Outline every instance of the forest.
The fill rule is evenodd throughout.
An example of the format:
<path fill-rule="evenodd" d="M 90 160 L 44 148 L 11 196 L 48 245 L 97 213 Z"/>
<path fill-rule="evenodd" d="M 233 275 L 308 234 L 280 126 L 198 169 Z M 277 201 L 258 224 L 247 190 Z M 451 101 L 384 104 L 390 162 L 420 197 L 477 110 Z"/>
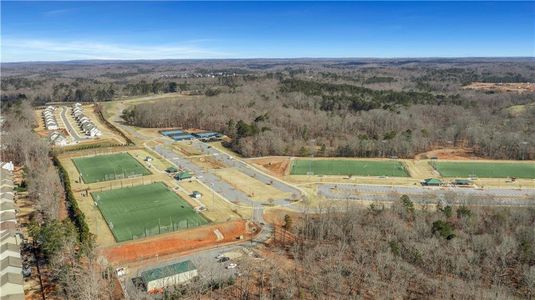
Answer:
<path fill-rule="evenodd" d="M 464 72 L 445 69 L 441 78 L 436 70 L 430 71 L 426 69 L 415 71 L 399 70 L 395 69 L 353 70 L 348 73 L 353 75 L 328 76 L 324 69 L 320 74 L 313 71 L 278 72 L 242 82 L 232 91 L 225 89 L 216 95 L 205 95 L 194 101 L 169 100 L 150 104 L 140 104 L 124 112 L 123 117 L 129 124 L 145 127 L 165 127 L 198 128 L 223 132 L 233 139 L 228 146 L 247 157 L 269 155 L 375 157 L 412 157 L 417 154 L 441 147 L 456 147 L 470 149 L 476 156 L 499 159 L 535 159 L 535 111 L 531 105 L 519 114 L 511 113 L 510 107 L 535 102 L 534 93 L 491 93 L 463 89 Z M 392 74 L 395 70 L 399 71 L 395 80 L 375 80 L 380 73 Z M 423 77 L 433 75 L 434 80 L 421 81 Z M 362 80 L 370 71 L 372 76 Z"/>
<path fill-rule="evenodd" d="M 2 64 L 2 104 L 17 101 L 27 101 L 36 106 L 51 102 L 84 102 L 121 100 L 128 97 L 161 94 L 177 95 L 176 99 L 138 105 L 124 112 L 123 116 L 128 123 L 138 126 L 196 128 L 223 132 L 233 139 L 227 146 L 247 157 L 270 155 L 371 157 L 408 157 L 437 148 L 463 148 L 480 157 L 500 159 L 535 159 L 535 92 L 499 92 L 465 89 L 471 82 L 535 82 L 535 62 L 531 59 L 481 59 L 372 59 L 350 60 L 337 59 L 299 60 L 208 60 L 113 62 L 87 61 L 64 63 Z M 180 94 L 195 95 L 195 101 L 180 101 Z"/>
<path fill-rule="evenodd" d="M 535 294 L 535 210 L 531 208 L 477 208 L 442 206 L 420 210 L 416 208 L 408 196 L 402 194 L 399 201 L 389 208 L 373 205 L 367 208 L 348 207 L 342 211 L 325 207 L 322 214 L 307 214 L 298 218 L 285 217 L 275 235 L 275 240 L 270 249 L 274 254 L 270 255 L 260 264 L 252 258 L 240 268 L 244 274 L 234 285 L 216 294 L 215 298 L 268 299 L 355 299 L 363 298 L 420 299 L 531 299 Z"/>

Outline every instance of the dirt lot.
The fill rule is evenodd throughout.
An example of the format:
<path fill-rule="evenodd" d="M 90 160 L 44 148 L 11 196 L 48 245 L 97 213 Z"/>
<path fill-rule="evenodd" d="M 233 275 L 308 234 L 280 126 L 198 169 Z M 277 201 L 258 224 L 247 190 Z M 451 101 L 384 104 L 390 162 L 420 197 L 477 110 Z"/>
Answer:
<path fill-rule="evenodd" d="M 185 231 L 174 232 L 153 237 L 141 240 L 125 242 L 117 246 L 100 249 L 100 254 L 106 257 L 111 264 L 122 264 L 139 261 L 161 256 L 183 252 L 203 247 L 207 247 L 239 240 L 240 237 L 249 238 L 249 235 L 246 230 L 246 220 L 228 222 L 223 224 L 208 225 Z M 217 237 L 214 232 L 217 228 L 224 236 L 223 240 L 217 241 Z"/>
<path fill-rule="evenodd" d="M 213 157 L 208 155 L 206 156 L 202 156 L 198 157 L 190 158 L 191 161 L 200 166 L 206 169 L 222 169 L 226 167 L 227 166 Z"/>
<path fill-rule="evenodd" d="M 291 161 L 289 157 L 279 156 L 275 156 L 271 157 L 265 157 L 248 159 L 248 162 L 254 165 L 260 169 L 268 173 L 280 178 L 286 175 L 288 175 L 290 163 Z"/>
<path fill-rule="evenodd" d="M 192 146 L 190 141 L 182 141 L 180 142 L 176 142 L 173 144 L 173 148 L 177 150 L 183 155 L 188 157 L 202 155 L 202 152 L 198 149 L 193 146 Z"/>
<path fill-rule="evenodd" d="M 415 155 L 415 160 L 428 159 L 435 157 L 438 159 L 455 160 L 478 160 L 483 159 L 474 155 L 472 149 L 458 148 L 445 148 L 441 149 L 437 149 Z"/>
<path fill-rule="evenodd" d="M 265 184 L 260 181 L 248 176 L 245 174 L 233 168 L 218 169 L 214 173 L 237 189 L 242 191 L 255 200 L 262 201 L 267 201 L 270 199 L 274 199 L 289 198 L 291 195 L 291 193 L 285 193 L 269 185 Z"/>
<path fill-rule="evenodd" d="M 474 82 L 464 87 L 465 89 L 469 89 L 486 91 L 507 92 L 528 93 L 535 92 L 535 83 L 490 83 Z"/>

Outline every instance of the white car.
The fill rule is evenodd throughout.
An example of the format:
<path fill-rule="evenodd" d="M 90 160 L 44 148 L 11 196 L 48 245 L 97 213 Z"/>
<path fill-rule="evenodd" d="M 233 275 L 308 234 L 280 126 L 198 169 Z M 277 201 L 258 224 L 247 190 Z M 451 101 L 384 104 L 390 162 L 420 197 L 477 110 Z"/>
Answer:
<path fill-rule="evenodd" d="M 237 267 L 237 264 L 233 263 L 231 263 L 225 268 L 229 269 L 233 269 Z"/>
<path fill-rule="evenodd" d="M 126 275 L 126 268 L 122 267 L 116 269 L 116 273 L 118 277 L 121 277 Z"/>
<path fill-rule="evenodd" d="M 220 254 L 215 257 L 216 259 L 220 259 L 224 257 L 224 255 L 222 254 Z"/>

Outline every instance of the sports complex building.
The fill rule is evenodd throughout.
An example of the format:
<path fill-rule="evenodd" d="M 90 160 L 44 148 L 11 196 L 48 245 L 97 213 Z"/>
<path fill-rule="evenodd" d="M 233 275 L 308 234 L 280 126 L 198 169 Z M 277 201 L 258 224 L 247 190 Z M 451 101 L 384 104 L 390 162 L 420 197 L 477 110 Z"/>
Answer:
<path fill-rule="evenodd" d="M 179 284 L 184 283 L 198 276 L 198 272 L 196 266 L 189 260 L 181 262 L 145 271 L 141 273 L 141 279 L 146 290 L 149 291 L 163 288 Z"/>
<path fill-rule="evenodd" d="M 198 139 L 202 141 L 213 141 L 221 139 L 223 135 L 219 133 L 215 132 L 189 132 L 181 130 L 164 130 L 159 132 L 165 136 L 169 137 L 176 141 L 180 141 Z"/>

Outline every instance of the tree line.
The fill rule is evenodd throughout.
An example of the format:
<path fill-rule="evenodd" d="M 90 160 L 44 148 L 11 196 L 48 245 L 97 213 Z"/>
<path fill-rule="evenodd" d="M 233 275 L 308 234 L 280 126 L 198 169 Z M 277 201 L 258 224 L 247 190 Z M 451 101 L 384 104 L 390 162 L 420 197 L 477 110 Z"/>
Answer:
<path fill-rule="evenodd" d="M 68 218 L 62 219 L 60 210 L 72 208 L 65 201 L 65 193 L 61 179 L 51 159 L 51 150 L 46 141 L 40 138 L 33 132 L 36 122 L 33 110 L 28 101 L 21 101 L 3 106 L 2 115 L 5 119 L 2 129 L 2 161 L 12 161 L 17 166 L 23 166 L 23 181 L 20 185 L 20 192 L 25 194 L 36 210 L 30 216 L 29 233 L 33 242 L 30 246 L 38 255 L 38 260 L 44 259 L 50 278 L 57 289 L 43 291 L 49 297 L 92 300 L 93 299 L 112 298 L 114 288 L 111 276 L 103 277 L 103 272 L 112 272 L 97 262 L 94 247 L 93 237 L 87 232 L 80 231 L 80 226 L 75 226 L 76 219 L 72 220 Z"/>
<path fill-rule="evenodd" d="M 535 159 L 535 109 L 528 107 L 522 114 L 511 115 L 506 108 L 516 103 L 531 103 L 533 95 L 497 94 L 492 95 L 462 90 L 463 96 L 405 92 L 375 91 L 355 86 L 316 84 L 302 81 L 272 80 L 265 79 L 242 85 L 235 93 L 223 93 L 209 97 L 201 97 L 195 101 L 170 100 L 147 104 L 140 104 L 124 111 L 123 117 L 129 124 L 144 127 L 168 127 L 197 128 L 222 132 L 231 137 L 230 147 L 245 156 L 285 155 L 309 156 L 387 157 L 391 156 L 408 157 L 440 147 L 460 147 L 472 149 L 476 156 L 500 159 Z M 353 107 L 347 104 L 352 96 L 343 95 L 347 93 L 362 95 L 364 103 L 382 103 L 383 107 Z M 335 104 L 336 110 L 325 106 L 326 97 L 323 90 L 342 102 L 346 105 Z M 401 100 L 412 99 L 412 95 L 420 95 L 420 100 Z M 376 96 L 383 100 L 373 100 Z"/>
<path fill-rule="evenodd" d="M 271 243 L 271 254 L 260 264 L 252 258 L 240 265 L 240 270 L 244 275 L 232 286 L 217 295 L 222 298 L 299 299 L 414 298 L 424 299 L 493 298 L 518 298 L 529 299 L 535 295 L 535 208 L 483 208 L 440 206 L 433 208 L 416 209 L 409 197 L 401 196 L 399 201 L 388 208 L 376 204 L 366 208 L 347 206 L 340 210 L 332 207 L 319 208 L 320 213 L 307 213 L 302 217 L 294 219 L 287 227 L 287 218 L 276 231 L 276 240 Z"/>

